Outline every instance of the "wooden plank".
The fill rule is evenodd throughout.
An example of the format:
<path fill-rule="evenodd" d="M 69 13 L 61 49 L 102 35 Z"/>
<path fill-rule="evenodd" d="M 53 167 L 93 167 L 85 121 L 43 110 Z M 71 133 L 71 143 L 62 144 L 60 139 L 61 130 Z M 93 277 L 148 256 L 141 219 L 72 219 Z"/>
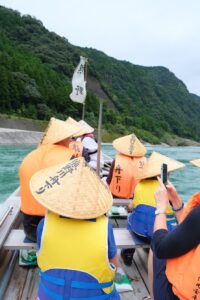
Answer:
<path fill-rule="evenodd" d="M 3 299 L 3 296 L 5 292 L 9 281 L 12 274 L 17 257 L 17 252 L 12 253 L 14 252 L 12 251 L 2 250 L 0 253 L 0 299 Z"/>
<path fill-rule="evenodd" d="M 140 247 L 145 248 L 149 248 L 149 245 L 144 243 L 144 242 L 137 238 L 137 236 L 131 233 L 125 228 L 114 228 L 113 231 L 114 231 L 114 235 L 117 247 L 118 248 L 136 248 Z"/>
<path fill-rule="evenodd" d="M 132 200 L 133 199 L 127 199 L 113 198 L 113 205 L 124 206 L 128 206 Z"/>
<path fill-rule="evenodd" d="M 25 284 L 23 292 L 21 299 L 22 300 L 32 299 L 36 299 L 38 290 L 39 282 L 39 269 L 36 267 L 32 268 L 29 268 L 28 273 Z"/>
<path fill-rule="evenodd" d="M 5 250 L 6 251 L 2 250 L 0 253 L 0 277 L 1 279 L 3 275 L 7 267 L 7 266 L 9 263 L 13 254 L 11 251 Z"/>
<path fill-rule="evenodd" d="M 17 300 L 21 300 L 22 298 L 23 291 L 24 289 L 27 276 L 28 272 L 28 268 L 21 267 L 18 265 L 18 261 L 17 261 L 12 275 L 8 286 L 3 299 L 6 300 L 11 300 L 9 299 Z"/>
<path fill-rule="evenodd" d="M 133 290 L 134 291 L 128 292 L 120 293 L 120 299 L 123 300 L 142 300 L 147 296 L 149 296 L 149 292 L 144 283 L 144 281 L 141 275 L 138 271 L 138 269 L 134 262 L 133 262 L 131 266 L 126 266 L 123 262 L 119 254 L 119 260 L 118 258 L 119 265 L 124 271 L 129 279 L 131 283 Z"/>
<path fill-rule="evenodd" d="M 113 229 L 116 228 L 126 228 L 127 223 L 127 219 L 117 219 L 117 223 L 116 224 L 116 219 L 109 218 L 109 221 L 112 225 Z"/>
<path fill-rule="evenodd" d="M 0 224 L 1 222 L 0 231 L 0 249 L 1 249 L 10 231 L 16 223 L 16 222 L 19 223 L 20 208 L 20 204 L 19 187 L 4 203 L 0 205 Z"/>
<path fill-rule="evenodd" d="M 4 244 L 4 248 L 7 249 L 13 250 L 18 249 L 36 249 L 36 243 L 32 242 L 33 243 L 28 243 L 24 242 L 25 238 L 25 234 L 23 230 L 24 229 L 13 229 L 10 233 Z"/>
<path fill-rule="evenodd" d="M 149 248 L 149 245 L 144 243 L 144 242 L 137 238 L 137 236 L 131 233 L 125 228 L 114 228 L 114 235 L 117 247 L 118 248 L 135 248 L 140 247 L 145 248 Z M 15 249 L 36 249 L 36 243 L 28 243 L 24 242 L 25 236 L 25 232 L 21 229 L 13 229 L 5 242 L 4 247 L 6 249 L 14 250 Z"/>
<path fill-rule="evenodd" d="M 36 298 L 39 282 L 39 272 L 38 268 L 22 267 L 18 266 L 18 261 L 16 262 L 14 271 L 5 294 L 4 300 L 10 299 L 21 300 L 26 300 L 30 299 L 32 300 Z M 128 277 L 133 287 L 133 291 L 120 293 L 120 300 L 142 300 L 149 295 L 148 289 L 145 282 L 145 278 L 147 278 L 147 268 L 143 266 L 146 266 L 147 253 L 143 252 L 143 254 L 138 254 L 140 257 L 139 261 L 137 256 L 135 260 L 135 255 L 138 251 L 137 249 L 134 255 L 134 260 L 131 266 L 126 266 L 122 261 L 119 255 L 119 265 L 124 270 Z M 139 270 L 143 269 L 142 272 Z M 119 254 L 119 249 L 117 253 Z"/>
<path fill-rule="evenodd" d="M 39 272 L 38 268 L 24 268 L 20 267 L 16 264 L 14 272 L 7 290 L 4 299 L 12 299 L 21 300 L 34 299 L 36 298 L 39 282 Z M 128 277 L 132 285 L 133 291 L 120 293 L 120 300 L 141 300 L 145 297 L 149 295 L 148 289 L 146 287 L 143 279 L 141 275 L 138 271 L 138 265 L 136 266 L 134 262 L 131 266 L 125 266 L 120 257 L 119 256 L 119 266 L 124 270 Z M 19 277 L 20 278 L 16 279 L 16 275 L 19 271 Z"/>
<path fill-rule="evenodd" d="M 144 281 L 144 283 L 148 289 L 149 290 L 148 272 L 147 267 L 148 253 L 147 249 L 136 249 L 136 250 L 133 257 L 136 265 L 140 274 Z"/>

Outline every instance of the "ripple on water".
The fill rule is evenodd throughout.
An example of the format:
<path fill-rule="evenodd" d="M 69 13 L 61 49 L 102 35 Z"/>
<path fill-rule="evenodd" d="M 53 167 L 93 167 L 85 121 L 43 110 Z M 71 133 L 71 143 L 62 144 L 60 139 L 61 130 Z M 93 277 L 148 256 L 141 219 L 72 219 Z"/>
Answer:
<path fill-rule="evenodd" d="M 157 146 L 147 146 L 147 157 L 153 152 L 151 151 L 156 151 L 175 159 L 180 161 L 187 165 L 186 167 L 175 171 L 170 175 L 170 179 L 177 189 L 181 198 L 186 202 L 192 194 L 198 192 L 200 189 L 200 168 L 195 167 L 189 163 L 190 160 L 200 158 L 200 147 L 179 147 Z M 18 187 L 19 183 L 18 173 L 18 169 L 22 160 L 28 152 L 29 152 L 36 146 L 24 146 L 22 145 L 8 146 L 2 145 L 4 146 L 0 146 L 0 159 L 1 163 L 0 174 L 0 202 L 4 201 L 8 196 L 12 192 Z M 114 158 L 116 152 L 113 148 L 111 144 L 101 146 L 104 153 Z"/>

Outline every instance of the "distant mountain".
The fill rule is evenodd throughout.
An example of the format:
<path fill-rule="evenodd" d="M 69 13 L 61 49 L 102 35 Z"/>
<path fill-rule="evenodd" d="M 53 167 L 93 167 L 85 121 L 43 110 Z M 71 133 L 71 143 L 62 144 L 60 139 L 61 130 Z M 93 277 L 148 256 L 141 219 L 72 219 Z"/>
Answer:
<path fill-rule="evenodd" d="M 86 120 L 93 126 L 97 127 L 99 98 L 104 99 L 103 125 L 105 140 L 134 131 L 139 137 L 147 141 L 155 143 L 162 141 L 166 142 L 175 135 L 182 137 L 200 141 L 200 96 L 189 93 L 183 82 L 176 78 L 174 74 L 164 67 L 144 67 L 117 60 L 95 49 L 76 47 L 70 44 L 67 39 L 47 30 L 40 21 L 28 15 L 22 16 L 19 12 L 0 6 L 0 94 L 1 112 L 18 116 L 44 120 L 52 116 L 64 119 L 69 115 L 77 119 L 81 118 L 82 105 L 73 102 L 68 98 L 71 91 L 71 80 L 74 69 L 78 63 L 80 54 L 89 58 L 88 79 L 88 94 L 86 104 Z"/>

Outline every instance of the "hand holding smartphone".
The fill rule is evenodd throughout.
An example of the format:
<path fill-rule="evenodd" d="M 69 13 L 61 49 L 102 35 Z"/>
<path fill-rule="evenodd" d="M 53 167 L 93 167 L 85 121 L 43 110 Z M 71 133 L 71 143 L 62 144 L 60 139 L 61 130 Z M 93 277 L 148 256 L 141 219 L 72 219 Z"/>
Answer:
<path fill-rule="evenodd" d="M 164 164 L 164 162 L 161 166 L 161 179 L 164 185 L 166 185 L 168 180 L 168 175 L 167 164 Z"/>

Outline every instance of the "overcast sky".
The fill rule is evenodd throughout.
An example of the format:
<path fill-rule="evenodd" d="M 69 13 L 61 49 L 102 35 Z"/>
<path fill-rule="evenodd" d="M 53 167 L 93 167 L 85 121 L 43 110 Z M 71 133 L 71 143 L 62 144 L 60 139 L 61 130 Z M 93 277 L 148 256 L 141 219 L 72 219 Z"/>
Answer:
<path fill-rule="evenodd" d="M 185 83 L 189 91 L 200 95 L 200 0 L 55 0 L 0 0 L 0 4 L 9 8 L 13 8 L 24 14 L 29 14 L 42 21 L 44 25 L 47 29 L 67 38 L 71 44 L 86 47 L 84 46 L 95 48 L 104 52 L 108 55 L 121 60 L 126 60 L 138 65 L 149 66 L 164 66 L 168 68 L 180 79 Z"/>

